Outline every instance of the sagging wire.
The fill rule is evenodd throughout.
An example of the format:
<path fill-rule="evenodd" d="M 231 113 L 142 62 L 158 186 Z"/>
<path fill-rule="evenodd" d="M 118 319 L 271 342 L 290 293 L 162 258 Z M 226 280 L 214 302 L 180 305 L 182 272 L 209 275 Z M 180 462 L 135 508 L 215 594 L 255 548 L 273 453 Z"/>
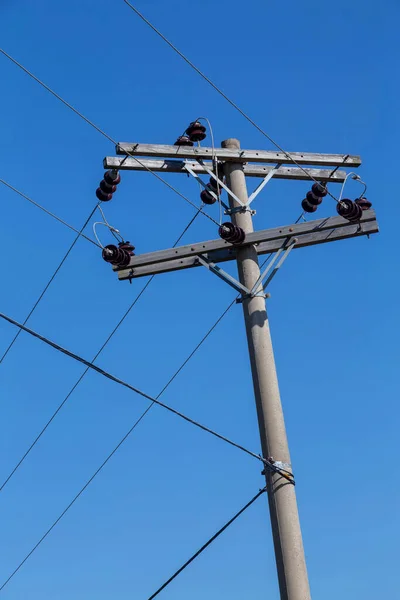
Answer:
<path fill-rule="evenodd" d="M 23 455 L 5 479 L 0 486 L 0 493 L 23 463 L 66 403 L 74 391 L 89 371 L 89 367 L 86 368 L 42 428 Z M 109 343 L 126 319 L 136 304 L 140 299 L 156 276 L 153 274 L 146 282 L 112 330 L 108 336 L 94 356 L 91 362 L 94 363 Z M 223 317 L 231 306 L 219 318 L 184 362 L 169 380 L 157 397 L 157 400 L 160 397 L 207 338 Z M 148 411 L 154 404 L 153 402 L 142 414 L 129 431 L 114 449 L 94 475 L 76 497 L 71 506 L 97 474 L 113 455 L 136 427 Z M 175 248 L 181 240 L 201 211 L 200 208 L 186 226 L 175 241 L 172 247 Z"/>
<path fill-rule="evenodd" d="M 277 468 L 268 460 L 224 436 L 195 420 L 187 416 L 183 413 L 164 403 L 136 387 L 104 370 L 91 362 L 61 346 L 55 342 L 33 330 L 25 326 L 14 319 L 0 312 L 0 318 L 8 322 L 48 345 L 59 352 L 81 363 L 100 374 L 104 377 L 132 391 L 142 397 L 153 402 L 171 413 L 202 430 L 255 458 L 263 462 L 266 467 L 270 467 L 272 471 L 277 472 Z"/>
<path fill-rule="evenodd" d="M 104 247 L 99 238 L 96 231 L 96 225 L 102 225 L 108 228 L 110 232 L 119 244 L 120 242 L 124 243 L 125 241 L 119 230 L 115 228 L 109 224 L 105 215 L 101 207 L 101 203 L 99 203 L 98 208 L 103 218 L 103 221 L 93 223 L 93 232 L 96 239 L 101 248 L 104 249 Z"/>
<path fill-rule="evenodd" d="M 54 528 L 80 497 L 86 489 L 142 421 L 147 415 L 151 409 L 155 406 L 155 402 L 151 402 L 101 464 L 62 512 L 2 585 L 0 591 L 10 581 L 39 546 L 44 541 Z M 156 397 L 157 400 L 161 397 L 215 329 L 236 303 L 236 300 L 240 297 L 240 293 L 230 303 L 175 372 L 170 378 L 161 390 Z M 33 448 L 89 370 L 88 365 L 85 370 L 31 445 L 0 487 L 0 492 L 2 490 L 24 461 Z M 111 339 L 136 303 L 156 276 L 152 275 L 135 299 L 96 354 L 92 361 L 93 363 Z M 174 243 L 173 247 L 176 247 L 186 231 L 198 214 L 198 212 L 189 223 Z M 285 470 L 289 478 L 285 478 L 294 485 L 293 473 Z M 264 267 L 272 255 L 270 252 L 265 258 L 261 265 L 261 269 Z M 271 468 L 276 471 L 277 467 L 272 458 L 269 459 L 272 463 Z M 296 223 L 304 216 L 302 212 Z M 265 465 L 267 461 L 262 459 Z"/>

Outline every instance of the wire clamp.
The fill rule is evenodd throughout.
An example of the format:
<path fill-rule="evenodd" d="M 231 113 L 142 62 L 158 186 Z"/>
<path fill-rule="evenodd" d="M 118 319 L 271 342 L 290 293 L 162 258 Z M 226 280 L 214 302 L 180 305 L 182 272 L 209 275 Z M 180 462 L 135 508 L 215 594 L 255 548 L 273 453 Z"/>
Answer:
<path fill-rule="evenodd" d="M 237 207 L 231 208 L 227 208 L 224 212 L 225 215 L 233 215 L 233 214 L 249 212 L 252 216 L 256 215 L 256 210 L 249 208 L 249 206 L 239 206 Z"/>
<path fill-rule="evenodd" d="M 291 484 L 295 485 L 295 482 L 293 473 L 287 469 L 291 469 L 291 464 L 281 461 L 275 461 L 273 457 L 269 457 L 266 459 L 262 459 L 264 463 L 265 467 L 261 473 L 262 475 L 266 475 L 268 471 L 281 475 L 284 478 Z"/>

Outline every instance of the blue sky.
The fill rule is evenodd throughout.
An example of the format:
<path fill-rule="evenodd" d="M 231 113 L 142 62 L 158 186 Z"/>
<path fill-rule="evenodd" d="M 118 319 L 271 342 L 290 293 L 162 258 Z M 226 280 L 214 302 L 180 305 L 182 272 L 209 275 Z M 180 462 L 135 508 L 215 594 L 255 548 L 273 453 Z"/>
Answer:
<path fill-rule="evenodd" d="M 399 486 L 394 468 L 398 447 L 398 334 L 397 233 L 398 62 L 397 25 L 400 9 L 398 3 L 287 1 L 284 6 L 259 0 L 190 2 L 152 0 L 135 5 L 287 150 L 361 154 L 364 163 L 360 170 L 379 218 L 381 235 L 294 251 L 272 284 L 269 312 L 298 495 L 300 513 L 313 597 L 328 600 L 394 596 L 399 584 L 397 557 Z M 1 593 L 8 600 L 146 598 L 263 485 L 258 462 L 155 407 L 69 512 Z M 21 1 L 0 3 L 1 46 L 118 141 L 172 143 L 188 122 L 201 114 L 211 119 L 217 141 L 237 136 L 245 148 L 271 148 L 270 144 L 154 35 L 120 0 Z M 4 581 L 147 406 L 146 401 L 90 372 L 0 496 L 0 580 Z M 0 140 L 1 177 L 78 228 L 93 208 L 104 155 L 113 155 L 111 144 L 0 55 L 2 132 Z M 233 298 L 233 290 L 200 269 L 156 277 L 98 361 L 100 366 L 155 395 Z M 255 451 L 260 450 L 241 308 L 235 306 L 164 395 L 164 401 Z M 146 281 L 119 283 L 94 246 L 80 239 L 29 323 L 35 329 L 90 360 Z M 23 333 L 0 367 L 0 479 L 4 479 L 84 369 L 80 365 Z M 168 600 L 215 598 L 278 598 L 267 504 L 263 497 L 160 596 Z M 2 287 L 0 311 L 22 321 L 72 241 L 74 234 L 2 185 L 1 190 Z M 105 207 L 110 222 L 142 252 L 170 247 L 193 214 L 193 209 L 149 174 L 125 173 L 114 201 Z M 257 229 L 290 223 L 297 217 L 308 183 L 272 181 L 257 201 Z M 186 242 L 215 238 L 215 225 L 200 217 L 185 236 Z M 176 174 L 168 180 L 197 203 L 197 184 Z M 4 321 L 0 325 L 0 349 L 5 349 L 16 330 Z M 335 214 L 334 201 L 324 200 L 318 216 Z M 353 198 L 359 190 L 352 181 L 347 192 Z"/>

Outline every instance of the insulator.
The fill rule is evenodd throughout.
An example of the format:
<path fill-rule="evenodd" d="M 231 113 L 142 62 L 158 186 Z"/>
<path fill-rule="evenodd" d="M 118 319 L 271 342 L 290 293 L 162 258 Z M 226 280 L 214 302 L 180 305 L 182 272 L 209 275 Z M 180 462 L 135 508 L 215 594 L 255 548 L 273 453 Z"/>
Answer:
<path fill-rule="evenodd" d="M 113 265 L 118 266 L 126 266 L 129 264 L 131 256 L 135 255 L 134 254 L 134 247 L 128 242 L 119 242 L 118 247 L 112 244 L 105 247 L 102 252 L 102 256 L 105 261 Z"/>
<path fill-rule="evenodd" d="M 372 206 L 372 204 L 367 198 L 363 197 L 355 199 L 355 203 L 359 206 L 360 206 L 363 211 L 365 210 L 369 210 Z"/>
<path fill-rule="evenodd" d="M 112 198 L 112 194 L 108 194 L 102 191 L 100 187 L 98 187 L 96 191 L 96 195 L 99 200 L 103 202 L 110 201 Z"/>
<path fill-rule="evenodd" d="M 314 196 L 322 198 L 326 196 L 328 192 L 326 185 L 322 183 L 317 183 L 317 182 L 312 185 L 312 190 L 311 190 L 314 195 Z"/>
<path fill-rule="evenodd" d="M 193 143 L 188 136 L 184 135 L 178 137 L 174 145 L 179 146 L 193 146 Z"/>
<path fill-rule="evenodd" d="M 310 213 L 315 212 L 317 209 L 317 205 L 314 205 L 309 202 L 307 198 L 306 198 L 302 201 L 301 205 L 304 211 Z"/>
<path fill-rule="evenodd" d="M 243 243 L 245 239 L 245 233 L 242 228 L 239 227 L 230 222 L 226 222 L 220 226 L 218 231 L 221 238 L 226 241 L 235 245 L 239 245 Z"/>
<path fill-rule="evenodd" d="M 349 199 L 342 199 L 337 205 L 337 211 L 339 215 L 351 222 L 358 222 L 362 215 L 362 208 L 356 203 Z"/>
<path fill-rule="evenodd" d="M 208 184 L 212 191 L 217 194 L 218 192 L 218 187 L 220 192 L 221 192 L 221 187 L 213 177 L 210 177 L 209 184 Z"/>
<path fill-rule="evenodd" d="M 306 195 L 306 198 L 309 204 L 316 206 L 320 205 L 322 202 L 322 197 L 316 196 L 312 191 L 308 191 Z"/>
<path fill-rule="evenodd" d="M 216 198 L 212 195 L 208 189 L 203 189 L 200 195 L 200 197 L 203 203 L 209 205 L 211 205 L 215 203 L 216 202 Z"/>
<path fill-rule="evenodd" d="M 119 184 L 121 180 L 120 173 L 116 170 L 109 170 L 104 173 L 104 178 L 105 182 L 109 185 L 117 185 Z"/>
<path fill-rule="evenodd" d="M 195 122 L 190 123 L 189 127 L 186 129 L 186 133 L 189 137 L 190 141 L 195 142 L 201 141 L 205 139 L 206 137 L 206 128 L 199 121 L 195 121 Z"/>
<path fill-rule="evenodd" d="M 115 185 L 110 185 L 103 179 L 100 183 L 99 185 L 101 190 L 106 194 L 112 194 L 117 190 L 117 186 Z"/>
<path fill-rule="evenodd" d="M 117 185 L 120 183 L 121 179 L 119 172 L 116 170 L 110 170 L 105 172 L 103 178 L 100 183 L 96 191 L 96 195 L 99 200 L 103 202 L 110 201 L 113 195 L 117 189 Z"/>

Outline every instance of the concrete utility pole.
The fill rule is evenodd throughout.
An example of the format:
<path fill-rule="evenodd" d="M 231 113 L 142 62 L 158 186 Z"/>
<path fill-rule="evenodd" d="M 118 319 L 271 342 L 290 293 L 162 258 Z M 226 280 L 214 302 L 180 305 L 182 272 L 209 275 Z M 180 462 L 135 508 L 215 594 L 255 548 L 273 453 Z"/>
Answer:
<path fill-rule="evenodd" d="M 243 307 L 263 456 L 281 600 L 311 600 L 294 485 L 291 475 L 290 458 L 265 302 L 265 291 L 278 270 L 293 249 L 377 233 L 379 229 L 371 203 L 362 195 L 354 201 L 345 198 L 335 206 L 339 215 L 260 231 L 253 231 L 251 204 L 272 178 L 314 182 L 300 206 L 308 213 L 313 213 L 328 193 L 326 183 L 344 183 L 349 175 L 338 167 L 354 169 L 362 164 L 359 156 L 296 152 L 288 153 L 265 150 L 240 149 L 239 140 L 229 139 L 222 143 L 222 148 L 213 148 L 177 143 L 173 146 L 135 143 L 118 143 L 116 151 L 119 156 L 104 158 L 104 167 L 116 172 L 120 170 L 149 171 L 189 175 L 203 186 L 207 193 L 203 201 L 209 205 L 218 201 L 232 219 L 219 227 L 219 239 L 210 240 L 134 256 L 123 243 L 107 246 L 103 251 L 103 258 L 112 264 L 120 280 L 131 280 L 140 277 L 193 268 L 205 268 L 234 288 Z M 239 281 L 222 269 L 220 263 L 237 260 Z M 261 178 L 261 183 L 248 198 L 245 177 Z M 257 256 L 274 253 L 261 275 Z M 229 205 L 221 198 L 222 190 L 228 191 Z M 208 184 L 202 178 L 205 175 L 211 177 Z M 201 124 L 197 122 L 190 125 L 199 128 Z M 225 180 L 220 174 L 222 168 Z"/>
<path fill-rule="evenodd" d="M 276 371 L 265 298 L 261 295 L 248 298 L 244 297 L 242 301 L 254 388 L 263 457 L 290 464 L 290 457 Z M 270 513 L 281 598 L 283 600 L 307 600 L 311 599 L 296 499 L 295 487 L 278 474 L 266 469 L 266 478 Z M 260 277 L 260 272 L 257 253 L 254 244 L 237 248 L 236 257 L 240 283 L 251 289 Z M 243 163 L 225 162 L 224 172 L 228 186 L 236 196 L 246 204 L 248 199 L 246 181 L 243 169 Z M 231 216 L 234 224 L 242 228 L 246 234 L 253 232 L 251 211 L 238 211 Z M 223 148 L 239 150 L 240 145 L 237 139 L 228 139 L 221 144 Z M 230 208 L 241 207 L 233 198 L 229 196 Z M 259 293 L 263 293 L 262 284 Z"/>

